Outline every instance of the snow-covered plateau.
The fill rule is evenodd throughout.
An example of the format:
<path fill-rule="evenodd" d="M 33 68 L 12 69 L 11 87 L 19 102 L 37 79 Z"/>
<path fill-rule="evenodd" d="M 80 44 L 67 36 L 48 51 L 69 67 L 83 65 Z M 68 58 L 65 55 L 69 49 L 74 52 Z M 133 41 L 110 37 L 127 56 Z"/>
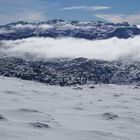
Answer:
<path fill-rule="evenodd" d="M 65 87 L 55 86 L 49 86 L 45 84 L 13 78 L 9 78 L 0 76 L 0 140 L 140 140 L 140 87 L 132 85 L 117 85 L 109 84 L 107 85 L 103 84 L 76 86 Z"/>

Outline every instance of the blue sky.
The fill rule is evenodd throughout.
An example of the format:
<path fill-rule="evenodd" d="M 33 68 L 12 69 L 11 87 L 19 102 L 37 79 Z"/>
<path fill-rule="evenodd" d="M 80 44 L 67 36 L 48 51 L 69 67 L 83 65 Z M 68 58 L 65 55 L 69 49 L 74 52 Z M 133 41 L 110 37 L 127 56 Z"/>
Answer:
<path fill-rule="evenodd" d="M 3 24 L 11 22 L 15 22 L 21 20 L 32 22 L 36 22 L 43 21 L 50 19 L 59 18 L 66 20 L 78 20 L 83 21 L 100 20 L 104 20 L 110 22 L 120 22 L 127 21 L 131 23 L 132 24 L 140 24 L 140 0 L 76 0 L 26 0 L 0 0 L 0 24 Z"/>

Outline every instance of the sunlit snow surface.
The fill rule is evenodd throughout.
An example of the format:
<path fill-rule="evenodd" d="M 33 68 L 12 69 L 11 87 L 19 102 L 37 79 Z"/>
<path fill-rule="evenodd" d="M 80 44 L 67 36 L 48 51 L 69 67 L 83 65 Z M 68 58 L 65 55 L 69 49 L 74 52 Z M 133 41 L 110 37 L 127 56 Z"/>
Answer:
<path fill-rule="evenodd" d="M 132 86 L 106 85 L 95 85 L 90 88 L 90 85 L 86 85 L 78 87 L 70 87 L 48 86 L 44 84 L 28 81 L 24 81 L 19 79 L 0 77 L 0 140 L 140 140 L 140 87 Z"/>

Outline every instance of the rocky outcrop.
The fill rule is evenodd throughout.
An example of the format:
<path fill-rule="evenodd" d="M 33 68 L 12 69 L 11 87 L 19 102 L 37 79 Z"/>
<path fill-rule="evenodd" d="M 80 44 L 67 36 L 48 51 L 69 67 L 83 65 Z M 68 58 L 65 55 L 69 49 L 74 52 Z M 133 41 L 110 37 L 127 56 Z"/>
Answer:
<path fill-rule="evenodd" d="M 94 83 L 113 84 L 140 84 L 140 63 L 138 62 L 128 62 L 130 63 L 116 61 L 112 62 L 97 60 L 91 60 L 83 58 L 71 59 L 59 59 L 35 61 L 31 61 L 13 57 L 6 57 L 4 58 L 0 58 L 0 75 L 2 75 L 10 77 L 15 77 L 28 80 L 32 80 L 45 83 L 52 85 L 55 85 L 66 86 L 79 84 L 80 85 L 86 84 L 90 82 Z"/>

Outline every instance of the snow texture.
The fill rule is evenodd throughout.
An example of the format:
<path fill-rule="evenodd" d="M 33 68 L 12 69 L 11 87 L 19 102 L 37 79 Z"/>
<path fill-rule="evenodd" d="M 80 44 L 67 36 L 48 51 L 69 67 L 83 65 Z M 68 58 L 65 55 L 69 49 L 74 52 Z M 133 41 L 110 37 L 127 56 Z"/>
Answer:
<path fill-rule="evenodd" d="M 55 86 L 47 86 L 44 84 L 12 78 L 0 77 L 0 140 L 67 140 L 140 140 L 140 93 L 140 87 L 136 86 L 102 85 L 90 85 L 65 87 Z"/>

